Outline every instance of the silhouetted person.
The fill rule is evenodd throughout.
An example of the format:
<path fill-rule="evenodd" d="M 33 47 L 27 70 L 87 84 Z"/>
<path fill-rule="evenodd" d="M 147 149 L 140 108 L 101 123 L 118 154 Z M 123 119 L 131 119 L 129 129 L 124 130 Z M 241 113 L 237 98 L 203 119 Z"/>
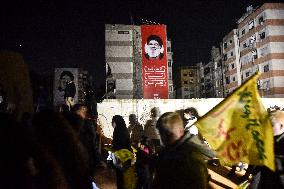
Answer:
<path fill-rule="evenodd" d="M 160 136 L 158 130 L 156 128 L 156 124 L 160 113 L 158 108 L 156 107 L 155 107 L 150 110 L 151 115 L 151 119 L 146 122 L 144 129 L 144 135 L 148 138 L 149 138 L 152 144 L 156 147 L 160 146 Z"/>
<path fill-rule="evenodd" d="M 113 138 L 113 149 L 116 150 L 126 149 L 131 150 L 131 145 L 129 133 L 126 126 L 125 122 L 122 116 L 118 115 L 115 115 L 112 120 L 112 126 L 114 127 Z M 116 167 L 116 172 L 117 188 L 120 189 L 124 189 L 124 184 L 125 186 L 123 175 L 123 169 L 120 169 Z M 130 167 L 131 162 L 125 164 L 129 164 Z"/>
<path fill-rule="evenodd" d="M 129 117 L 129 124 L 128 131 L 129 131 L 132 144 L 134 144 L 136 146 L 141 137 L 142 137 L 143 133 L 143 128 L 141 124 L 139 123 L 135 114 L 130 114 Z"/>
<path fill-rule="evenodd" d="M 5 93 L 7 105 L 7 111 L 15 115 L 15 119 L 20 120 L 24 112 L 33 113 L 33 102 L 31 85 L 28 67 L 25 63 L 23 57 L 18 53 L 7 51 L 0 51 L 0 82 Z"/>
<path fill-rule="evenodd" d="M 87 149 L 89 158 L 89 167 L 92 175 L 96 174 L 95 173 L 95 168 L 100 165 L 104 166 L 103 163 L 102 159 L 97 147 L 96 142 L 96 124 L 95 120 L 91 119 L 88 114 L 88 109 L 85 105 L 77 104 L 72 108 L 72 112 L 69 114 L 68 119 L 70 123 L 77 132 L 79 136 L 80 140 L 86 149 Z"/>
<path fill-rule="evenodd" d="M 71 188 L 76 189 L 87 189 L 92 188 L 92 180 L 88 166 L 88 157 L 87 152 L 80 141 L 78 136 L 72 128 L 64 118 L 63 116 L 50 110 L 45 110 L 41 112 L 34 115 L 33 122 L 33 129 L 36 137 L 36 141 L 45 149 L 52 155 L 59 164 L 65 176 L 67 182 Z"/>
<path fill-rule="evenodd" d="M 33 138 L 33 136 L 28 133 L 25 128 L 21 126 L 15 121 L 15 117 L 11 115 L 0 113 L 0 146 L 1 150 L 0 163 L 0 188 L 11 189 L 17 188 L 18 189 L 66 189 L 71 189 L 67 182 L 64 174 L 59 163 L 47 149 L 37 143 Z"/>

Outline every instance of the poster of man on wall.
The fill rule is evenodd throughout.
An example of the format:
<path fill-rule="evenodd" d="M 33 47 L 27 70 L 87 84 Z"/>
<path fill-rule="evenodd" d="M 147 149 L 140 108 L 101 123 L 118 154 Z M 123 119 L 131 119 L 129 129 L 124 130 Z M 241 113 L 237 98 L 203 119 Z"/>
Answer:
<path fill-rule="evenodd" d="M 166 51 L 166 25 L 141 25 L 142 43 L 142 65 L 143 87 L 143 95 L 144 99 L 168 99 L 168 69 Z"/>
<path fill-rule="evenodd" d="M 155 35 L 150 35 L 147 39 L 147 43 L 145 45 L 145 57 L 148 59 L 162 59 L 164 55 L 164 49 L 162 40 L 159 36 Z"/>
<path fill-rule="evenodd" d="M 56 106 L 64 104 L 68 105 L 70 109 L 74 104 L 78 102 L 78 75 L 78 69 L 76 68 L 57 68 L 55 69 L 54 80 L 54 105 Z"/>

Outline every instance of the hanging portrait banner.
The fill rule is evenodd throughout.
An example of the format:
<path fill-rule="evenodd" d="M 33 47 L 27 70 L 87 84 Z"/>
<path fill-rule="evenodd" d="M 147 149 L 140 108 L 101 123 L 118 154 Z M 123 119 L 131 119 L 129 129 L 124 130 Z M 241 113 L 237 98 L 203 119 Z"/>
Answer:
<path fill-rule="evenodd" d="M 144 99 L 168 99 L 168 70 L 167 59 L 166 36 L 166 25 L 141 25 L 142 45 L 142 71 L 143 87 L 144 91 L 143 96 Z"/>
<path fill-rule="evenodd" d="M 73 100 L 74 104 L 78 103 L 78 80 L 79 72 L 78 68 L 56 68 L 54 73 L 53 102 L 54 106 L 58 106 L 64 104 L 66 104 L 66 100 L 67 98 L 71 98 Z"/>

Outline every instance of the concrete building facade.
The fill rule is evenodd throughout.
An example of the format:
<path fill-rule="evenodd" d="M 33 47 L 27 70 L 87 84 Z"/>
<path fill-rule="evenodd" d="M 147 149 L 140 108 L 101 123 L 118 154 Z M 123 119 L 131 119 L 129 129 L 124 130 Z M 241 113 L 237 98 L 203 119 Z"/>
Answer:
<path fill-rule="evenodd" d="M 261 96 L 266 97 L 284 97 L 284 19 L 284 3 L 266 3 L 256 9 L 252 8 L 251 6 L 247 8 L 247 12 L 237 21 L 238 26 L 227 35 L 223 39 L 222 47 L 223 63 L 225 67 L 225 89 L 226 95 L 230 93 L 244 81 L 254 74 L 258 70 L 261 74 L 259 81 L 259 88 Z"/>
<path fill-rule="evenodd" d="M 213 81 L 214 93 L 215 91 L 214 97 L 219 98 L 223 98 L 224 96 L 224 76 L 223 78 L 224 69 L 222 64 L 222 60 L 221 56 L 220 49 L 214 46 L 213 46 L 211 50 L 211 60 L 213 63 Z"/>
<path fill-rule="evenodd" d="M 198 74 L 199 70 L 194 66 L 188 66 L 184 67 L 180 67 L 178 71 L 178 75 L 177 94 L 177 98 L 182 99 L 199 98 L 198 83 Z"/>
<path fill-rule="evenodd" d="M 131 99 L 134 97 L 135 89 L 134 82 L 132 82 L 136 80 L 135 74 L 137 71 L 134 62 L 134 54 L 137 55 L 139 54 L 139 48 L 134 48 L 134 41 L 135 37 L 142 38 L 139 35 L 140 27 L 136 27 L 132 25 L 105 25 L 105 55 L 107 72 L 106 81 L 107 98 L 120 98 Z M 137 80 L 136 83 L 140 83 Z M 137 50 L 138 52 L 133 52 Z"/>
<path fill-rule="evenodd" d="M 197 91 L 199 91 L 199 93 L 198 97 L 203 98 L 223 98 L 224 94 L 224 87 L 223 83 L 224 77 L 223 79 L 224 73 L 224 69 L 222 65 L 222 60 L 220 50 L 219 48 L 213 46 L 211 50 L 211 59 L 208 63 L 204 64 L 201 62 L 197 64 Z"/>
<path fill-rule="evenodd" d="M 141 27 L 136 25 L 121 25 L 117 24 L 113 25 L 107 24 L 105 27 L 105 49 L 106 71 L 106 98 L 113 99 L 143 99 L 142 71 L 142 55 L 141 32 Z M 171 50 L 171 42 L 167 40 L 168 75 L 169 98 L 174 98 L 173 88 L 172 73 L 172 67 L 173 61 L 172 56 L 173 54 Z"/>
<path fill-rule="evenodd" d="M 168 88 L 169 94 L 169 99 L 174 99 L 175 97 L 174 87 L 173 82 L 173 66 L 172 68 L 173 64 L 173 53 L 172 49 L 171 42 L 170 40 L 167 40 L 167 53 L 168 69 L 168 84 L 169 90 Z"/>

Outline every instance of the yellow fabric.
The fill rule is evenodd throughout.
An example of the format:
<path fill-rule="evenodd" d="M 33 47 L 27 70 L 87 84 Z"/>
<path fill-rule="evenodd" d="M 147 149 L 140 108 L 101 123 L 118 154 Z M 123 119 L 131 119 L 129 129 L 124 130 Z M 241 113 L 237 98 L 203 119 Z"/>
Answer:
<path fill-rule="evenodd" d="M 274 157 L 274 150 L 272 126 L 267 112 L 262 104 L 257 88 L 257 79 L 260 74 L 256 74 L 247 81 L 219 104 L 195 123 L 201 133 L 214 150 L 216 150 L 222 164 L 231 165 L 235 164 L 241 161 L 253 165 L 264 165 L 273 170 L 275 170 Z"/>
<path fill-rule="evenodd" d="M 135 189 L 136 187 L 137 181 L 135 169 L 135 166 L 132 166 L 130 167 L 123 172 L 124 185 L 125 189 Z"/>
<path fill-rule="evenodd" d="M 133 161 L 134 159 L 135 158 L 133 153 L 127 149 L 120 149 L 122 150 L 115 151 L 114 154 L 122 163 L 124 163 L 129 160 Z"/>
<path fill-rule="evenodd" d="M 134 189 L 136 188 L 137 180 L 135 169 L 135 166 L 131 166 L 124 170 L 123 172 L 124 188 L 127 189 Z M 129 150 L 127 149 L 123 149 L 116 151 L 110 148 L 106 147 L 105 149 L 110 152 L 114 153 L 115 157 L 117 157 L 122 164 L 129 160 L 134 161 L 135 159 L 134 152 L 138 152 L 137 151 L 134 147 L 131 147 L 133 151 L 133 153 Z"/>
<path fill-rule="evenodd" d="M 236 189 L 245 189 L 249 188 L 250 183 L 249 182 L 247 179 L 246 181 L 245 181 L 239 185 L 238 185 Z"/>

